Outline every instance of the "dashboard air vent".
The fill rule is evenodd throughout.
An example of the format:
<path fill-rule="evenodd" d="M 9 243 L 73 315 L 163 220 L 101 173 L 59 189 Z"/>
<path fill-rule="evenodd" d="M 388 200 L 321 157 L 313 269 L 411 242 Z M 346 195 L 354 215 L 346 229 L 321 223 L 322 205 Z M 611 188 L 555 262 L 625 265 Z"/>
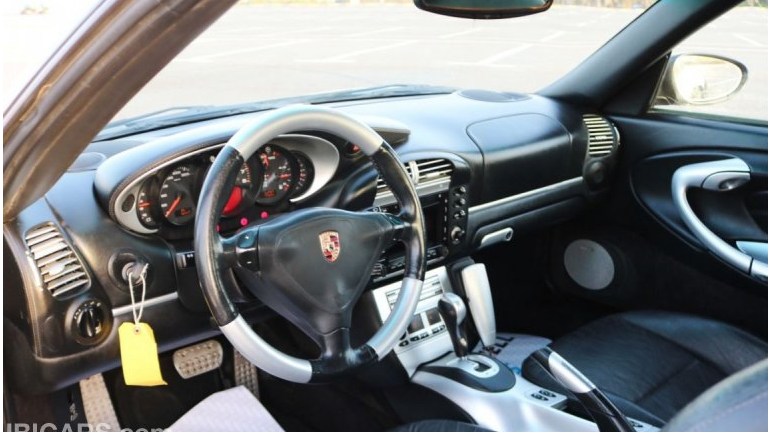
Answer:
<path fill-rule="evenodd" d="M 415 184 L 417 191 L 424 195 L 441 192 L 448 189 L 454 168 L 452 163 L 445 159 L 437 158 L 435 159 L 426 159 L 407 162 L 405 166 L 407 172 Z M 377 185 L 376 202 L 388 201 L 392 194 L 389 188 L 380 176 L 377 181 Z"/>
<path fill-rule="evenodd" d="M 602 157 L 611 154 L 614 148 L 618 146 L 618 132 L 612 124 L 605 118 L 601 116 L 592 114 L 587 114 L 583 116 L 583 121 L 588 131 L 588 155 L 594 157 Z"/>
<path fill-rule="evenodd" d="M 64 238 L 58 228 L 50 222 L 44 225 L 28 230 L 25 237 L 27 248 L 38 270 L 43 287 L 49 291 L 54 297 L 58 298 L 79 289 L 84 289 L 90 284 L 90 280 L 82 264 L 72 248 Z"/>

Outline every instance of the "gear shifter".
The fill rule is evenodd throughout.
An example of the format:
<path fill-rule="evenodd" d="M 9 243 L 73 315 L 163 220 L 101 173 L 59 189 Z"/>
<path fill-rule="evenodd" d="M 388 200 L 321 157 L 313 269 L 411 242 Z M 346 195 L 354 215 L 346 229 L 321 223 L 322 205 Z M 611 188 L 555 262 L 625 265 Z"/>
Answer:
<path fill-rule="evenodd" d="M 457 357 L 461 359 L 466 358 L 469 353 L 468 341 L 465 333 L 461 325 L 466 316 L 466 307 L 463 300 L 457 295 L 453 293 L 444 293 L 437 305 L 439 313 L 445 323 L 453 345 L 454 351 Z"/>

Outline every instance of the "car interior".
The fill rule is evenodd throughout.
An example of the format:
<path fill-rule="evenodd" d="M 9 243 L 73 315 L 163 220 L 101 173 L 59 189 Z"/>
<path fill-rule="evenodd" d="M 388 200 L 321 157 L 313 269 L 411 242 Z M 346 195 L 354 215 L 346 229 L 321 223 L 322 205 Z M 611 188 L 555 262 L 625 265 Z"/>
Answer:
<path fill-rule="evenodd" d="M 676 104 L 707 105 L 736 95 L 748 79 L 768 79 L 766 72 L 748 71 L 737 59 L 673 53 L 678 43 L 740 4 L 736 0 L 658 1 L 571 71 L 536 93 L 427 86 L 391 86 L 228 108 L 212 115 L 193 112 L 166 122 L 155 114 L 147 128 L 137 130 L 138 119 L 105 123 L 176 51 L 150 37 L 183 46 L 228 8 L 230 2 L 182 1 L 171 7 L 120 1 L 97 10 L 61 51 L 11 106 L 4 117 L 3 320 L 4 424 L 105 425 L 105 430 L 362 432 L 540 432 L 765 431 L 768 413 L 768 122 L 674 110 Z M 456 18 L 509 20 L 535 13 L 546 14 L 553 1 L 415 1 L 415 8 Z M 714 78 L 692 89 L 680 83 L 682 70 L 694 73 L 713 63 Z M 120 22 L 146 32 L 130 46 L 117 36 Z M 737 74 L 725 88 L 718 83 L 723 73 Z M 115 23 L 109 34 L 101 19 Z"/>

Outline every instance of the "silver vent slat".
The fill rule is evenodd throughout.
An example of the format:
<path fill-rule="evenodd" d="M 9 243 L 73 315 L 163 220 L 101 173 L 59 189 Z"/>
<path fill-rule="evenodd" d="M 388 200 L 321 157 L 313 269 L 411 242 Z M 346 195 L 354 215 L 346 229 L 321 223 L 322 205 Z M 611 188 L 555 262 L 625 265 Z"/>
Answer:
<path fill-rule="evenodd" d="M 452 173 L 454 168 L 452 163 L 445 159 L 438 158 L 436 159 L 427 159 L 409 162 L 405 164 L 406 170 L 416 186 L 417 191 L 425 194 L 429 194 L 443 191 L 448 189 Z M 395 201 L 389 188 L 380 176 L 377 181 L 377 189 L 375 205 L 385 205 Z"/>
<path fill-rule="evenodd" d="M 55 225 L 49 223 L 28 231 L 25 238 L 29 254 L 38 270 L 43 287 L 56 298 L 82 287 L 87 287 L 90 283 L 90 279 L 81 262 L 72 248 Z"/>
<path fill-rule="evenodd" d="M 583 116 L 583 120 L 588 132 L 588 155 L 594 157 L 599 157 L 611 154 L 619 145 L 618 138 L 618 133 L 615 128 L 606 118 L 592 114 L 587 114 Z"/>

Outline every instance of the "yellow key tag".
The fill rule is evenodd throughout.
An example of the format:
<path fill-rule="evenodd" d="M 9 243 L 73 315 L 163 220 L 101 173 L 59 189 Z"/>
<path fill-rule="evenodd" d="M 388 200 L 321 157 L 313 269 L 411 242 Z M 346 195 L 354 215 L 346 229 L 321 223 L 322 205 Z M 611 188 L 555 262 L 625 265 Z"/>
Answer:
<path fill-rule="evenodd" d="M 123 373 L 126 385 L 143 386 L 154 386 L 167 384 L 162 378 L 159 364 L 157 344 L 156 344 L 153 331 L 147 323 L 139 323 L 138 332 L 136 330 L 136 325 L 132 322 L 123 322 L 119 328 L 119 341 Z"/>

